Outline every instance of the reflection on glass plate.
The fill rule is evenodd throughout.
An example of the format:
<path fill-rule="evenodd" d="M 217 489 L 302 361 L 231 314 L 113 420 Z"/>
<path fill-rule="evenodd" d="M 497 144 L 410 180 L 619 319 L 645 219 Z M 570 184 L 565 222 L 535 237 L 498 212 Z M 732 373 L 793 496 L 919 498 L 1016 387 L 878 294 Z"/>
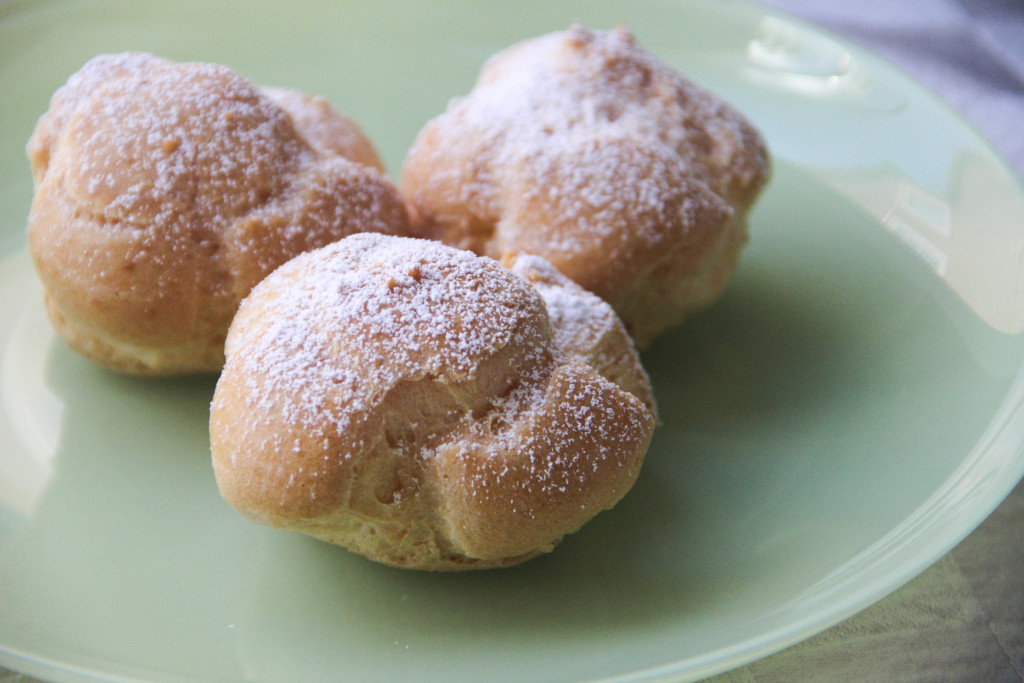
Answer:
<path fill-rule="evenodd" d="M 821 630 L 897 588 L 947 551 L 999 503 L 1023 472 L 1024 195 L 1000 162 L 962 123 L 912 82 L 867 53 L 788 18 L 737 2 L 554 2 L 491 6 L 466 1 L 170 3 L 6 2 L 0 13 L 0 369 L 0 663 L 52 679 L 236 680 L 497 679 L 697 679 L 747 662 Z M 23 239 L 31 189 L 23 146 L 54 89 L 95 53 L 141 49 L 171 58 L 224 62 L 259 83 L 290 86 L 323 95 L 362 124 L 394 171 L 421 124 L 470 86 L 483 58 L 515 40 L 562 28 L 577 19 L 603 29 L 627 19 L 643 44 L 737 104 L 765 133 L 776 159 L 775 177 L 753 216 L 753 235 L 736 279 L 720 304 L 658 340 L 645 356 L 664 418 L 635 491 L 549 555 L 514 569 L 469 575 L 414 574 L 374 565 L 341 549 L 248 523 L 220 501 L 210 468 L 206 428 L 212 378 L 147 381 L 107 373 L 71 353 L 49 330 Z"/>

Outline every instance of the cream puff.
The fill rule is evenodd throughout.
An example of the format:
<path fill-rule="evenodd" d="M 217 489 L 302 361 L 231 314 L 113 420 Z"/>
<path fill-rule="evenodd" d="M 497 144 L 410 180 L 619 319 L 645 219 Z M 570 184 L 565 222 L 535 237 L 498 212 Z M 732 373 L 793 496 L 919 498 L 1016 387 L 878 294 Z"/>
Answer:
<path fill-rule="evenodd" d="M 541 256 L 583 287 L 612 304 L 641 348 L 660 332 L 719 297 L 734 270 L 747 235 L 747 214 L 770 174 L 768 152 L 761 135 L 741 113 L 640 46 L 625 25 L 605 33 L 579 26 L 515 44 L 492 57 L 484 66 L 473 89 L 424 126 L 405 159 L 400 184 L 417 218 L 417 234 L 493 257 L 513 249 Z"/>
<path fill-rule="evenodd" d="M 257 282 L 291 257 L 357 232 L 408 233 L 410 216 L 393 183 L 384 175 L 372 144 L 352 121 L 331 109 L 323 100 L 289 91 L 260 88 L 224 66 L 201 63 L 177 63 L 140 53 L 97 56 L 56 92 L 27 145 L 36 187 L 28 227 L 30 251 L 43 286 L 47 311 L 56 329 L 70 346 L 98 363 L 129 373 L 156 375 L 218 371 L 223 363 L 223 340 L 239 302 Z"/>
<path fill-rule="evenodd" d="M 271 526 L 304 533 L 393 566 L 434 570 L 479 569 L 512 565 L 553 549 L 562 538 L 623 498 L 637 477 L 657 419 L 650 386 L 631 341 L 612 309 L 535 257 L 508 254 L 505 264 L 431 241 L 361 233 L 293 259 L 256 286 L 242 304 L 226 339 L 227 360 L 212 402 L 210 429 L 214 472 L 223 498 L 246 517 Z"/>

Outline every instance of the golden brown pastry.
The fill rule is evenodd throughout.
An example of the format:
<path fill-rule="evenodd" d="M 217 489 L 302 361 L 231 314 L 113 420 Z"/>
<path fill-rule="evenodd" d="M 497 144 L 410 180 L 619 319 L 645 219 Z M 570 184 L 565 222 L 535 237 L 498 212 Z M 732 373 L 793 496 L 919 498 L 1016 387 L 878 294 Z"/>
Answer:
<path fill-rule="evenodd" d="M 628 336 L 609 307 L 534 257 L 508 255 L 509 270 L 494 260 L 424 240 L 361 233 L 293 259 L 256 286 L 240 308 L 227 337 L 227 360 L 213 399 L 210 424 L 213 466 L 222 496 L 238 511 L 259 522 L 308 534 L 394 566 L 440 571 L 508 566 L 547 551 L 603 509 L 613 506 L 635 482 L 656 421 L 650 386 Z"/>
<path fill-rule="evenodd" d="M 196 63 L 175 63 L 145 54 L 129 53 L 95 57 L 54 94 L 48 112 L 41 117 L 28 146 L 36 187 L 29 223 L 29 246 L 45 292 L 46 306 L 54 326 L 73 348 L 97 362 L 122 371 L 155 375 L 219 370 L 223 362 L 223 340 L 240 299 L 263 277 L 296 254 L 364 230 L 400 234 L 408 232 L 408 213 L 393 184 L 383 175 L 373 146 L 350 120 L 331 110 L 322 100 L 283 90 L 262 90 L 224 66 Z"/>
<path fill-rule="evenodd" d="M 407 156 L 402 175 L 402 189 L 418 217 L 420 235 L 495 257 L 513 249 L 543 256 L 572 279 L 612 304 L 640 346 L 693 310 L 714 301 L 730 277 L 747 236 L 746 215 L 769 174 L 768 152 L 758 132 L 735 110 L 637 45 L 627 27 L 601 33 L 578 26 L 521 43 L 496 54 L 484 67 L 473 90 L 424 127 Z"/>

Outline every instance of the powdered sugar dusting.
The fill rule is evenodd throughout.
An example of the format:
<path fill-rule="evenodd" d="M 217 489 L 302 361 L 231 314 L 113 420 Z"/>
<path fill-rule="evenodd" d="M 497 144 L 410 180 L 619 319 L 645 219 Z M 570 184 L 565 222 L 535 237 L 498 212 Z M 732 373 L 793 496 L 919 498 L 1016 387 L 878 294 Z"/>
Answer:
<path fill-rule="evenodd" d="M 485 64 L 471 93 L 451 101 L 445 112 L 426 124 L 406 158 L 401 179 L 407 196 L 419 213 L 421 234 L 497 258 L 510 249 L 539 254 L 579 284 L 610 302 L 640 344 L 718 296 L 732 271 L 746 236 L 745 215 L 768 176 L 768 154 L 760 135 L 740 113 L 639 46 L 626 26 L 605 32 L 576 27 L 521 42 L 495 55 Z M 636 296 L 649 296 L 653 306 L 631 305 Z"/>
<path fill-rule="evenodd" d="M 560 205 L 569 216 L 586 216 L 621 201 L 657 211 L 666 187 L 657 173 L 651 173 L 639 156 L 665 157 L 730 201 L 748 192 L 749 186 L 760 182 L 749 166 L 763 171 L 764 157 L 747 159 L 758 148 L 757 134 L 735 110 L 637 45 L 626 27 L 607 32 L 590 30 L 578 25 L 567 31 L 549 34 L 508 48 L 487 62 L 471 94 L 451 101 L 446 113 L 431 122 L 407 161 L 425 164 L 451 176 L 453 193 L 492 195 L 487 205 L 490 215 L 501 215 L 524 188 L 514 178 L 526 164 L 534 168 L 538 183 L 526 183 L 537 192 L 569 194 L 573 200 Z M 461 170 L 440 158 L 469 146 L 481 169 L 474 183 L 465 185 Z M 429 151 L 424 144 L 442 126 L 450 126 L 453 138 Z M 557 182 L 547 182 L 537 163 L 558 165 Z M 601 215 L 591 215 L 590 228 L 603 225 Z M 433 188 L 445 185 L 443 177 L 430 182 Z M 605 230 L 617 230 L 618 217 Z M 434 156 L 427 162 L 416 158 L 422 154 Z M 502 188 L 517 188 L 502 197 Z"/>
<path fill-rule="evenodd" d="M 502 260 L 511 270 L 531 283 L 544 300 L 555 334 L 556 342 L 560 348 L 579 353 L 586 363 L 590 360 L 580 351 L 594 344 L 593 340 L 598 339 L 617 325 L 617 320 L 613 311 L 603 300 L 575 285 L 544 259 L 534 255 L 517 253 Z"/>
<path fill-rule="evenodd" d="M 421 240 L 365 234 L 348 237 L 333 245 L 299 256 L 267 277 L 242 304 L 227 341 L 228 361 L 212 405 L 215 421 L 224 405 L 244 401 L 245 427 L 233 420 L 232 467 L 258 470 L 276 462 L 275 486 L 258 494 L 277 515 L 285 507 L 313 517 L 368 520 L 427 520 L 432 526 L 438 553 L 470 557 L 511 557 L 553 547 L 558 538 L 622 496 L 635 478 L 655 420 L 645 403 L 596 373 L 585 355 L 558 342 L 601 327 L 611 313 L 606 304 L 567 281 L 542 260 L 523 257 L 536 271 L 557 276 L 571 291 L 557 295 L 558 284 L 526 278 L 491 259 Z M 349 482 L 370 470 L 387 472 L 371 478 L 376 489 L 371 500 L 356 491 L 312 513 L 310 506 L 335 494 L 318 484 L 344 471 Z M 369 553 L 365 540 L 340 531 L 348 522 L 339 522 L 326 537 Z M 552 319 L 572 330 L 568 337 L 551 327 Z M 400 562 L 374 543 L 387 562 Z M 533 524 L 539 525 L 534 536 L 520 537 Z"/>
<path fill-rule="evenodd" d="M 99 56 L 74 75 L 55 96 L 51 107 L 64 122 L 60 148 L 75 157 L 66 164 L 68 191 L 81 196 L 108 219 L 123 221 L 138 228 L 153 222 L 164 225 L 173 213 L 194 212 L 213 225 L 233 219 L 279 190 L 282 178 L 313 155 L 296 133 L 284 112 L 262 95 L 256 87 L 221 65 L 198 63 L 185 66 L 140 53 Z"/>
<path fill-rule="evenodd" d="M 342 432 L 350 415 L 370 410 L 401 382 L 414 382 L 425 378 L 451 385 L 473 380 L 481 363 L 506 347 L 541 342 L 539 349 L 510 358 L 526 376 L 553 352 L 542 343 L 549 334 L 540 298 L 494 262 L 428 242 L 358 235 L 294 260 L 255 288 L 253 309 L 244 302 L 227 344 L 229 362 L 238 363 L 241 374 L 262 379 L 264 390 L 251 393 L 258 414 L 263 397 L 287 397 L 297 404 L 288 408 L 318 425 L 327 400 L 337 402 L 339 422 L 332 428 Z"/>
<path fill-rule="evenodd" d="M 53 95 L 49 111 L 40 119 L 28 147 L 36 182 L 36 195 L 30 220 L 30 239 L 41 276 L 64 316 L 120 343 L 162 350 L 193 343 L 210 350 L 199 371 L 220 369 L 219 348 L 239 301 L 257 281 L 293 256 L 360 231 L 408 233 L 408 213 L 395 187 L 377 168 L 374 150 L 351 121 L 330 109 L 323 100 L 288 91 L 268 93 L 226 67 L 204 63 L 176 63 L 143 53 L 126 53 L 93 58 Z M 115 318 L 116 328 L 96 326 L 95 319 Z M 328 138 L 338 132 L 348 133 L 333 146 Z"/>
<path fill-rule="evenodd" d="M 556 343 L 560 349 L 577 358 L 604 377 L 643 401 L 652 412 L 657 412 L 648 376 L 640 362 L 632 341 L 620 320 L 609 304 L 570 280 L 545 259 L 530 254 L 508 253 L 502 260 L 503 264 L 532 284 L 544 300 L 555 334 Z"/>

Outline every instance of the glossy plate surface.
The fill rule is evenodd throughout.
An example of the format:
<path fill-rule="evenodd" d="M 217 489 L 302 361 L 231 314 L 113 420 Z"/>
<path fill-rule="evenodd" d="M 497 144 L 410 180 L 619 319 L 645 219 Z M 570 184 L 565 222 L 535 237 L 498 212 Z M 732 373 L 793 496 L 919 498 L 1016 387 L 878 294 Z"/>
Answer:
<path fill-rule="evenodd" d="M 0 664 L 59 680 L 107 679 L 252 681 L 445 680 L 695 679 L 734 667 L 807 637 L 879 599 L 937 560 L 994 508 L 1024 472 L 1024 336 L 1024 196 L 1016 182 L 977 136 L 921 88 L 869 54 L 800 23 L 747 4 L 716 0 L 617 2 L 230 2 L 188 0 L 162 3 L 37 1 L 0 3 L 0 644 Z M 567 27 L 574 19 L 603 29 L 627 19 L 644 45 L 736 104 L 764 131 L 775 157 L 775 177 L 753 216 L 753 236 L 733 285 L 720 304 L 662 338 L 645 355 L 664 418 L 634 492 L 547 556 L 511 570 L 467 575 L 420 574 L 388 569 L 310 539 L 252 525 L 219 499 L 209 462 L 206 426 L 214 379 L 146 381 L 113 375 L 75 356 L 50 332 L 25 246 L 24 227 L 32 190 L 23 148 L 52 91 L 100 51 L 145 50 L 175 59 L 223 62 L 260 84 L 289 86 L 323 95 L 365 127 L 394 172 L 420 126 L 470 85 L 484 58 L 516 40 Z"/>

